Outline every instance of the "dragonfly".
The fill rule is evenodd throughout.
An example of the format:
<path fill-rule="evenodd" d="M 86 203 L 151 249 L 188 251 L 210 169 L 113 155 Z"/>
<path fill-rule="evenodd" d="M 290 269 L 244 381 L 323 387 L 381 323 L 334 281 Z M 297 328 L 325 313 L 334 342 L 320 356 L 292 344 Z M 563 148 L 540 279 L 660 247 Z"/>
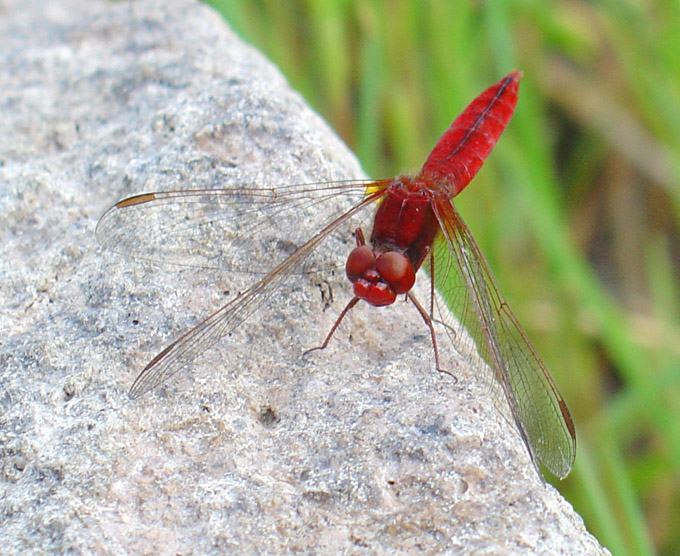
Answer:
<path fill-rule="evenodd" d="M 460 354 L 472 344 L 476 357 L 468 357 L 474 370 L 487 377 L 497 406 L 518 432 L 540 477 L 539 463 L 561 480 L 569 474 L 575 457 L 576 444 L 574 424 L 566 404 L 544 364 L 501 293 L 490 268 L 453 201 L 478 172 L 511 119 L 517 103 L 521 72 L 513 71 L 477 96 L 444 132 L 416 176 L 401 175 L 392 179 L 304 184 L 266 188 L 248 186 L 144 193 L 119 201 L 101 217 L 95 233 L 102 246 L 134 258 L 164 263 L 250 272 L 261 276 L 254 284 L 162 350 L 141 371 L 131 387 L 130 396 L 136 398 L 161 384 L 248 320 L 258 310 L 267 305 L 293 276 L 322 270 L 325 263 L 312 260 L 321 245 L 351 237 L 353 244 L 344 268 L 354 292 L 318 349 L 325 348 L 349 311 L 362 300 L 375 307 L 391 306 L 400 295 L 412 303 L 429 329 L 437 370 L 448 372 L 441 367 L 435 324 L 442 323 L 453 346 Z M 418 270 L 425 266 L 430 282 L 430 305 L 421 303 L 412 291 Z M 317 232 L 304 238 L 301 218 L 322 218 Z M 272 240 L 262 242 L 264 251 L 252 257 L 252 238 L 269 232 Z M 285 233 L 289 253 L 282 258 L 278 234 Z M 370 214 L 374 214 L 371 234 L 367 243 L 362 227 L 369 223 Z"/>

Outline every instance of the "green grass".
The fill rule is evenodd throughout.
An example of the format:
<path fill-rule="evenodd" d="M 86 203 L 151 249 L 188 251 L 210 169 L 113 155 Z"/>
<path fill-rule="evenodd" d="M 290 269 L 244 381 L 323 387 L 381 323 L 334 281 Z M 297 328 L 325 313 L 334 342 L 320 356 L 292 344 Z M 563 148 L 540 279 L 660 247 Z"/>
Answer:
<path fill-rule="evenodd" d="M 239 34 L 263 50 L 357 153 L 367 173 L 377 178 L 417 169 L 441 133 L 474 96 L 514 68 L 524 70 L 517 113 L 493 154 L 472 185 L 455 201 L 482 248 L 518 318 L 536 344 L 573 412 L 579 435 L 576 465 L 572 475 L 558 486 L 584 518 L 590 531 L 616 555 L 680 554 L 680 294 L 678 288 L 680 257 L 680 4 L 674 0 L 602 0 L 598 1 L 500 0 L 489 2 L 343 0 L 273 1 L 212 0 Z"/>

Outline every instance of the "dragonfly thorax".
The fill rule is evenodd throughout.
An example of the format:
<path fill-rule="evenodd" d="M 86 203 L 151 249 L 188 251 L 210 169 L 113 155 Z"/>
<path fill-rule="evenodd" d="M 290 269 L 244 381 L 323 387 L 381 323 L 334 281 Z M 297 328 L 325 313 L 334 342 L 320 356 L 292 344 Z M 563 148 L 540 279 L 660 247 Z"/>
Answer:
<path fill-rule="evenodd" d="M 375 306 L 384 306 L 392 304 L 396 299 L 397 295 L 407 293 L 412 287 L 415 281 L 415 272 L 411 263 L 405 255 L 396 251 L 390 251 L 382 253 L 377 252 L 366 245 L 361 245 L 352 250 L 347 260 L 346 267 L 346 273 L 349 279 L 353 283 L 355 296 Z"/>

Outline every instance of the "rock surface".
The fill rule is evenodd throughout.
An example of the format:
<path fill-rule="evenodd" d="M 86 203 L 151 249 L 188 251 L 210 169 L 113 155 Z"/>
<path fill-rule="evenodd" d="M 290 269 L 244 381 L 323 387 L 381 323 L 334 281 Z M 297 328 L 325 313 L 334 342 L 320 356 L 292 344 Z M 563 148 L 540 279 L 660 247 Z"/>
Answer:
<path fill-rule="evenodd" d="M 134 402 L 126 394 L 140 368 L 166 344 L 254 281 L 254 275 L 156 266 L 129 260 L 100 248 L 94 238 L 95 223 L 107 207 L 125 196 L 144 191 L 257 184 L 274 185 L 363 177 L 358 164 L 340 141 L 257 52 L 240 42 L 212 10 L 195 2 L 25 2 L 1 1 L 0 118 L 0 522 L 4 554 L 45 553 L 171 554 L 332 553 L 606 554 L 558 492 L 540 482 L 519 439 L 494 410 L 478 380 L 445 354 L 459 381 L 435 373 L 429 338 L 416 312 L 403 303 L 389 309 L 355 308 L 325 351 L 300 357 L 303 350 L 319 344 L 351 294 L 340 271 L 295 279 L 285 293 L 166 386 Z M 335 245 L 329 255 L 342 261 L 347 251 Z M 312 233 L 315 222 L 299 221 L 300 230 Z M 254 265 L 260 252 L 254 240 Z"/>

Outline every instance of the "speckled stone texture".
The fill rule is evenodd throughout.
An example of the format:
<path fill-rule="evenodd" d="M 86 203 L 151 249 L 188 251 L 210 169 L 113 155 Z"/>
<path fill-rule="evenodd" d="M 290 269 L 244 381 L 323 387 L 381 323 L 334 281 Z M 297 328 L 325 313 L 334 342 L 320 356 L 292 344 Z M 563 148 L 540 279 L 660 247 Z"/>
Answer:
<path fill-rule="evenodd" d="M 356 307 L 326 350 L 303 357 L 302 351 L 319 344 L 351 294 L 340 267 L 321 275 L 297 276 L 273 302 L 164 387 L 133 402 L 126 393 L 142 366 L 170 341 L 257 279 L 251 273 L 171 268 L 131 261 L 97 246 L 94 226 L 106 208 L 121 198 L 142 191 L 258 184 L 267 186 L 363 177 L 356 159 L 262 56 L 235 37 L 217 14 L 196 2 L 6 1 L 0 1 L 0 337 L 0 537 L 3 554 L 52 553 L 103 554 L 445 553 L 458 554 L 606 554 L 557 492 L 539 480 L 517 435 L 493 408 L 480 381 L 461 365 L 444 341 L 441 355 L 459 380 L 436 373 L 428 334 L 415 310 L 403 302 L 386 309 Z M 324 254 L 341 265 L 352 239 Z M 254 237 L 252 263 L 267 266 Z M 318 221 L 299 221 L 299 232 L 312 234 Z M 319 207 L 320 221 L 335 209 Z M 281 253 L 292 247 L 281 237 Z"/>

